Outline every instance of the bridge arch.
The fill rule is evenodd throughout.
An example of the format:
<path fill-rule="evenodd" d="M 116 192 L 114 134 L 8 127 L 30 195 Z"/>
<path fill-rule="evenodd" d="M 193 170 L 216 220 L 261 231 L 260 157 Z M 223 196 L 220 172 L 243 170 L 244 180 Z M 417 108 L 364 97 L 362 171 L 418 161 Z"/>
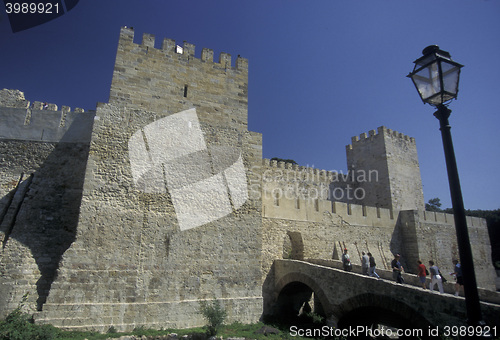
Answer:
<path fill-rule="evenodd" d="M 432 325 L 429 321 L 422 316 L 417 310 L 409 306 L 405 303 L 388 296 L 374 293 L 364 293 L 348 299 L 332 309 L 333 314 L 338 318 L 338 328 L 344 328 L 353 327 L 361 325 L 364 326 L 383 325 L 403 329 L 417 329 L 428 330 Z"/>
<path fill-rule="evenodd" d="M 319 314 L 329 315 L 332 308 L 332 306 L 324 290 L 316 282 L 313 278 L 305 274 L 298 272 L 285 274 L 275 285 L 275 295 L 273 303 L 275 306 L 272 313 L 273 314 L 283 313 L 284 311 L 292 309 L 298 312 L 297 307 L 310 298 L 314 292 L 314 296 L 315 312 Z"/>

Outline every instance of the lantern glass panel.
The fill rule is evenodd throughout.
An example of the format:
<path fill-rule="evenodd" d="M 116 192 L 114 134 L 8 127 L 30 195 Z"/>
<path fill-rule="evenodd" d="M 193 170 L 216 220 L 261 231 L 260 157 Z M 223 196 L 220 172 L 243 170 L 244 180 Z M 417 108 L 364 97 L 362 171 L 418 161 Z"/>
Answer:
<path fill-rule="evenodd" d="M 435 95 L 441 91 L 441 83 L 439 77 L 439 70 L 437 62 L 434 62 L 429 65 L 425 67 L 413 74 L 411 78 L 414 82 L 417 89 L 423 101 L 425 101 L 429 98 Z"/>
<path fill-rule="evenodd" d="M 441 65 L 443 74 L 443 81 L 444 91 L 451 95 L 456 96 L 458 92 L 458 84 L 460 71 L 460 67 L 453 64 L 442 61 Z"/>

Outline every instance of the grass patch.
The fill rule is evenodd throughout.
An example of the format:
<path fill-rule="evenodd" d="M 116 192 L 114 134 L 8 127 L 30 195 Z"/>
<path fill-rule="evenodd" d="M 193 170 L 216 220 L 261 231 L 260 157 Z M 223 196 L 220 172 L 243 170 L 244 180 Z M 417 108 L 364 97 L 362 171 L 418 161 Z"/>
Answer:
<path fill-rule="evenodd" d="M 0 322 L 0 340 L 85 340 L 103 340 L 111 338 L 118 338 L 122 336 L 129 335 L 153 337 L 177 333 L 179 338 L 185 335 L 192 335 L 193 339 L 200 340 L 208 339 L 205 328 L 177 329 L 173 329 L 157 330 L 139 327 L 130 332 L 118 332 L 114 330 L 103 333 L 88 331 L 64 331 L 50 325 L 42 325 L 34 324 L 30 319 L 25 319 L 21 322 L 12 323 L 12 319 L 6 320 Z M 222 336 L 225 340 L 229 337 L 236 337 L 248 339 L 264 340 L 300 340 L 305 338 L 290 336 L 289 331 L 279 330 L 279 334 L 259 333 L 265 327 L 270 328 L 271 326 L 261 323 L 247 325 L 238 323 L 221 326 L 218 331 L 217 337 Z"/>
<path fill-rule="evenodd" d="M 245 324 L 235 323 L 228 325 L 222 327 L 218 334 L 224 338 L 231 337 L 243 337 L 247 339 L 255 339 L 260 340 L 269 339 L 273 340 L 292 339 L 305 339 L 300 337 L 294 337 L 290 336 L 289 332 L 290 331 L 276 328 L 274 325 L 268 325 L 264 323 L 261 322 L 253 324 Z M 262 330 L 266 328 L 268 329 L 272 328 L 276 329 L 280 332 L 276 334 L 267 332 L 263 334 Z"/>
<path fill-rule="evenodd" d="M 60 331 L 59 336 L 53 339 L 62 340 L 102 340 L 110 338 L 117 338 L 125 335 L 148 336 L 152 337 L 177 333 L 179 338 L 185 335 L 191 335 L 194 339 L 199 340 L 208 339 L 207 333 L 205 328 L 177 329 L 156 330 L 139 327 L 130 332 L 103 333 L 105 334 L 94 332 L 78 332 Z M 249 325 L 237 323 L 222 326 L 218 329 L 217 338 L 221 336 L 225 339 L 232 337 L 236 337 L 248 339 L 265 340 L 302 340 L 306 338 L 290 336 L 288 331 L 284 332 L 281 329 L 278 334 L 259 334 L 258 332 L 265 327 L 269 328 L 270 326 L 263 323 L 258 323 Z"/>
<path fill-rule="evenodd" d="M 172 329 L 156 330 L 143 327 L 137 327 L 131 332 L 117 332 L 116 328 L 112 325 L 105 333 L 101 333 L 92 331 L 64 331 L 48 324 L 35 324 L 31 315 L 23 311 L 23 308 L 27 299 L 27 294 L 18 307 L 7 316 L 4 320 L 0 320 L 0 340 L 103 340 L 111 338 L 118 338 L 122 336 L 129 335 L 152 337 L 168 335 L 172 333 L 176 333 L 180 339 L 183 335 L 191 335 L 193 340 L 204 340 L 208 338 L 207 331 L 207 327 L 187 329 Z M 222 336 L 225 339 L 232 337 L 261 340 L 284 340 L 291 339 L 296 340 L 305 339 L 296 336 L 292 337 L 287 326 L 277 324 L 271 325 L 260 322 L 255 324 L 246 325 L 238 323 L 234 323 L 229 325 L 222 325 L 225 318 L 225 313 L 217 303 L 206 305 L 207 309 L 204 314 L 209 322 L 209 326 L 215 326 L 218 337 Z"/>

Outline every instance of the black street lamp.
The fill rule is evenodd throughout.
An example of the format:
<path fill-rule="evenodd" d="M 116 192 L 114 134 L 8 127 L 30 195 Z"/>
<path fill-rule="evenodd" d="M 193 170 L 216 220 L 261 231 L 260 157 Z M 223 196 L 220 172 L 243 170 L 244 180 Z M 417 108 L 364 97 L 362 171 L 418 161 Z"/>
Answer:
<path fill-rule="evenodd" d="M 463 201 L 453 145 L 450 131 L 451 127 L 448 120 L 451 111 L 447 106 L 451 100 L 457 98 L 460 69 L 464 66 L 453 61 L 449 53 L 439 49 L 438 45 L 430 45 L 423 50 L 423 56 L 416 60 L 414 69 L 408 76 L 413 82 L 423 102 L 432 105 L 438 109 L 433 115 L 439 120 L 443 143 L 448 175 L 460 259 L 464 281 L 464 290 L 468 325 L 477 325 L 482 323 L 481 308 L 478 294 L 472 254 L 467 226 Z"/>

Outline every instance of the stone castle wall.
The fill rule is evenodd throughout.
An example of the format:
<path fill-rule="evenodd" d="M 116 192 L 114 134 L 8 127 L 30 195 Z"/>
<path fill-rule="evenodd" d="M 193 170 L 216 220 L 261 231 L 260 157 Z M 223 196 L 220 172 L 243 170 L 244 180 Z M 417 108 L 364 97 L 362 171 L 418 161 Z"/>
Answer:
<path fill-rule="evenodd" d="M 347 149 L 348 173 L 344 174 L 262 160 L 262 136 L 247 129 L 248 60 L 238 56 L 233 66 L 230 54 L 222 53 L 214 62 L 212 49 L 203 49 L 200 58 L 195 58 L 195 46 L 185 42 L 182 48 L 171 39 L 164 39 L 161 48 L 156 48 L 154 36 L 145 33 L 140 44 L 134 42 L 134 29 L 124 27 L 121 31 L 108 104 L 99 102 L 96 111 L 84 112 L 41 102 L 29 103 L 20 91 L 0 90 L 0 234 L 2 241 L 0 256 L 0 317 L 15 308 L 25 293 L 30 293 L 29 302 L 37 321 L 70 329 L 127 330 L 137 327 L 190 327 L 205 324 L 198 310 L 200 300 L 220 299 L 229 313 L 229 321 L 255 322 L 262 314 L 262 287 L 274 259 L 289 258 L 339 259 L 343 247 L 347 247 L 355 264 L 360 263 L 360 251 L 372 251 L 380 268 L 388 268 L 394 252 L 401 252 L 409 265 L 418 257 L 437 260 L 447 271 L 446 262 L 457 252 L 451 216 L 436 214 L 430 220 L 428 214 L 417 210 L 423 207 L 415 140 L 383 127 L 354 139 Z M 479 266 L 478 282 L 484 287 L 492 284 L 487 233 L 484 220 L 469 219 L 476 261 L 488 262 Z M 223 216 L 215 214 L 221 197 L 226 197 L 229 212 Z M 205 222 L 195 226 L 182 219 L 186 211 Z M 181 124 L 182 135 L 169 128 L 169 124 Z M 180 194 L 190 198 L 179 203 Z"/>
<path fill-rule="evenodd" d="M 0 306 L 0 315 L 4 315 L 17 306 L 24 294 L 29 293 L 28 301 L 32 311 L 41 308 L 49 292 L 51 283 L 56 275 L 57 265 L 62 255 L 74 240 L 75 236 L 93 120 L 95 112 L 86 112 L 77 108 L 73 113 L 68 106 L 58 111 L 56 104 L 46 104 L 39 102 L 29 103 L 20 91 L 0 90 L 0 122 L 0 233 L 2 241 L 0 268 L 0 295 L 2 299 Z"/>
<path fill-rule="evenodd" d="M 198 312 L 200 300 L 221 299 L 232 321 L 257 322 L 261 307 L 261 202 L 259 197 L 250 195 L 241 208 L 232 213 L 195 228 L 184 231 L 179 223 L 179 213 L 174 206 L 172 189 L 155 192 L 144 191 L 134 183 L 131 154 L 131 139 L 137 131 L 143 135 L 147 153 L 154 158 L 154 132 L 148 128 L 157 121 L 194 108 L 207 147 L 231 147 L 240 151 L 246 169 L 253 169 L 261 160 L 261 135 L 246 130 L 247 93 L 247 68 L 231 68 L 229 63 L 215 63 L 207 59 L 195 59 L 185 44 L 184 54 L 177 54 L 173 48 L 154 49 L 150 35 L 146 35 L 141 45 L 133 43 L 133 30 L 126 28 L 121 31 L 109 103 L 98 105 L 90 146 L 76 238 L 64 255 L 47 301 L 37 319 L 64 327 L 81 328 L 95 327 L 105 331 L 112 324 L 118 329 L 130 329 L 142 325 L 153 328 L 202 326 L 205 322 Z M 182 168 L 187 180 L 208 181 L 216 176 L 216 163 L 205 174 L 199 175 L 201 163 Z M 207 197 L 206 204 L 217 187 L 204 190 L 201 185 L 195 195 Z M 195 215 L 206 207 L 194 206 L 191 212 Z M 174 145 L 179 141 L 166 139 Z M 189 125 L 198 126 L 194 119 Z"/>
<path fill-rule="evenodd" d="M 432 259 L 439 267 L 442 272 L 449 280 L 453 279 L 447 274 L 455 270 L 451 260 L 459 258 L 454 218 L 452 214 L 424 211 L 400 211 L 397 231 L 401 236 L 404 246 L 401 252 L 407 263 L 413 267 L 412 272 L 416 273 L 416 262 L 419 258 L 427 267 L 427 262 Z M 495 291 L 495 273 L 492 268 L 490 240 L 485 219 L 467 216 L 466 217 L 477 283 L 479 287 Z"/>
<path fill-rule="evenodd" d="M 379 194 L 374 188 L 368 189 L 367 184 L 377 181 L 365 181 L 365 186 L 360 188 L 352 177 L 345 178 L 339 173 L 294 165 L 265 159 L 260 178 L 262 182 L 263 250 L 263 273 L 268 271 L 274 259 L 289 258 L 299 259 L 306 258 L 340 259 L 344 247 L 348 249 L 352 262 L 361 265 L 361 252 L 372 252 L 379 268 L 388 269 L 395 253 L 401 253 L 403 266 L 408 273 L 416 273 L 416 260 L 421 259 L 427 266 L 427 261 L 433 259 L 445 274 L 453 271 L 452 259 L 458 258 L 458 250 L 453 215 L 442 213 L 428 212 L 414 208 L 410 210 L 394 210 L 368 205 L 371 201 L 368 193 L 365 206 L 365 201 L 355 199 L 355 189 L 347 191 L 347 185 Z M 486 223 L 484 219 L 467 216 L 467 221 L 473 252 L 477 281 L 480 287 L 494 290 L 495 275 L 491 262 L 491 251 Z M 337 190 L 337 198 L 343 190 L 345 199 L 350 194 L 352 198 L 343 202 L 335 200 L 332 190 Z M 382 127 L 378 131 L 387 131 L 391 131 Z"/>

